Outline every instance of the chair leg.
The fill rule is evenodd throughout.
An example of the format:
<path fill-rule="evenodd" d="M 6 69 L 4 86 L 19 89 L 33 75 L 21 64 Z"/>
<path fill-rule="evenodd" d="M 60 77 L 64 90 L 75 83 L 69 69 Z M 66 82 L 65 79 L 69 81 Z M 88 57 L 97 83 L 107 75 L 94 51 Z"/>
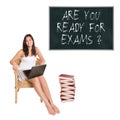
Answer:
<path fill-rule="evenodd" d="M 15 104 L 17 104 L 17 97 L 18 97 L 17 93 L 19 90 L 19 88 L 15 87 Z"/>
<path fill-rule="evenodd" d="M 15 104 L 17 104 L 17 88 L 15 88 Z"/>
<path fill-rule="evenodd" d="M 18 98 L 17 100 L 18 96 L 19 88 L 15 87 L 15 104 L 17 104 Z M 43 101 L 41 97 L 40 100 L 41 104 Z"/>
<path fill-rule="evenodd" d="M 43 101 L 41 97 L 40 100 L 41 104 Z"/>

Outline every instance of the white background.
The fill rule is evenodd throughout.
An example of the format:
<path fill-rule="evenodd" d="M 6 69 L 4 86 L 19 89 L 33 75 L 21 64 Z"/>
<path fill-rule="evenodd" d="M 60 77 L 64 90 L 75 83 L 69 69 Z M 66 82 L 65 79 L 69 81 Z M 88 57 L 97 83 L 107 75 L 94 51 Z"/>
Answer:
<path fill-rule="evenodd" d="M 0 119 L 7 120 L 11 119 L 24 120 L 70 120 L 68 119 L 75 120 L 120 120 L 120 40 L 119 29 L 120 15 L 119 13 L 120 9 L 119 0 L 48 0 L 42 0 L 44 1 L 36 0 L 0 0 L 0 40 L 1 44 L 0 51 Z M 114 50 L 59 50 L 57 51 L 53 50 L 49 50 L 49 6 L 114 6 Z M 39 98 L 33 89 L 20 89 L 18 96 L 18 104 L 14 103 L 15 96 L 14 85 L 14 74 L 12 70 L 12 67 L 9 62 L 18 50 L 22 48 L 22 43 L 24 35 L 31 32 L 35 40 L 36 46 L 39 47 L 44 56 L 46 60 L 47 66 L 45 73 L 45 77 L 49 86 L 53 99 L 55 103 L 60 109 L 61 113 L 57 115 L 53 116 L 49 115 L 45 107 L 44 103 L 40 103 Z M 74 102 L 70 102 L 62 103 L 59 96 L 60 94 L 60 88 L 58 76 L 62 73 L 71 74 L 75 75 L 76 89 L 76 94 Z"/>

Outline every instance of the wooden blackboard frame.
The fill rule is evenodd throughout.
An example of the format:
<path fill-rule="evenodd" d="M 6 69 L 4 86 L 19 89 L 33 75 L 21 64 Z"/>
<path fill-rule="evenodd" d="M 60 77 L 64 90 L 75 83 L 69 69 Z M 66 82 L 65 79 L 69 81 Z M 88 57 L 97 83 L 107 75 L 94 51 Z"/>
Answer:
<path fill-rule="evenodd" d="M 86 50 L 84 49 L 95 50 L 113 50 L 114 48 L 113 32 L 114 22 L 114 8 L 113 6 L 101 7 L 103 6 L 97 7 L 73 7 L 68 6 L 66 7 L 50 6 L 49 9 L 49 49 L 52 50 L 68 50 L 79 49 Z M 83 25 L 84 30 L 83 28 L 80 32 L 80 30 L 77 32 L 71 32 L 73 29 L 69 30 L 70 32 L 65 32 L 68 31 L 67 29 L 62 29 L 63 27 L 57 27 L 60 26 L 58 25 L 63 26 L 63 22 L 65 23 L 64 28 L 66 27 L 67 28 L 70 23 L 71 25 L 69 26 L 72 26 L 72 23 L 78 25 L 79 25 L 79 29 Z M 77 41 L 79 36 L 81 37 L 79 37 L 82 42 L 78 44 L 78 42 L 73 42 L 75 43 L 73 46 L 72 42 L 73 44 L 72 38 L 71 40 L 69 39 L 73 37 L 74 36 L 78 36 L 73 38 Z M 67 44 L 67 42 L 63 42 L 61 44 L 61 37 L 62 39 L 62 41 L 67 41 L 67 36 L 67 35 L 72 36 L 68 38 L 71 43 L 72 44 Z M 95 32 L 95 28 L 93 28 L 94 25 L 99 26 L 98 28 L 101 28 L 101 31 L 98 29 L 100 31 L 97 31 L 97 27 Z M 91 20 L 88 16 L 90 12 L 91 14 L 91 16 L 97 16 L 96 19 L 92 19 L 96 17 L 91 17 Z M 82 13 L 84 13 L 84 16 L 82 16 Z M 56 30 L 59 28 L 59 32 Z M 66 33 L 64 36 L 66 36 L 64 37 L 63 36 L 63 34 Z M 90 42 L 84 42 L 85 40 Z M 85 20 L 85 15 L 86 15 L 86 19 Z M 92 26 L 90 29 L 90 25 Z M 68 27 L 71 28 L 73 28 L 72 27 Z M 66 39 L 64 39 L 62 38 L 66 38 Z M 76 9 L 76 14 L 75 12 Z M 89 38 L 87 37 L 90 36 Z M 99 44 L 98 42 L 99 39 Z M 90 30 L 91 28 L 91 32 Z M 91 45 L 90 43 L 91 41 Z"/>

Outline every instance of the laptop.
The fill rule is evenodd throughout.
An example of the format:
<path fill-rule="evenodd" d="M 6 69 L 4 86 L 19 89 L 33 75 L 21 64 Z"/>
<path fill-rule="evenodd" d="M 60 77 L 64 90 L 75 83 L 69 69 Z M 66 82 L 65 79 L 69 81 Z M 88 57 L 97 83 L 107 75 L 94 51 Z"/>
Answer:
<path fill-rule="evenodd" d="M 27 77 L 29 79 L 43 75 L 44 72 L 46 67 L 46 64 L 38 66 L 34 66 L 29 70 L 25 70 L 23 71 L 24 73 Z"/>

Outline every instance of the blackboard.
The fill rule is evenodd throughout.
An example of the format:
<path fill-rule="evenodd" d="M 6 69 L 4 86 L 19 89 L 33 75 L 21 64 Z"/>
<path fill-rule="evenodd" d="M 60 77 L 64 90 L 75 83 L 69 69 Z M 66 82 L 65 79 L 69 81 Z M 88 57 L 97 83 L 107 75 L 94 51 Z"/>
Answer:
<path fill-rule="evenodd" d="M 113 7 L 49 7 L 49 24 L 50 22 L 49 31 L 49 49 L 53 50 L 60 49 L 105 49 L 109 50 L 113 49 Z"/>

